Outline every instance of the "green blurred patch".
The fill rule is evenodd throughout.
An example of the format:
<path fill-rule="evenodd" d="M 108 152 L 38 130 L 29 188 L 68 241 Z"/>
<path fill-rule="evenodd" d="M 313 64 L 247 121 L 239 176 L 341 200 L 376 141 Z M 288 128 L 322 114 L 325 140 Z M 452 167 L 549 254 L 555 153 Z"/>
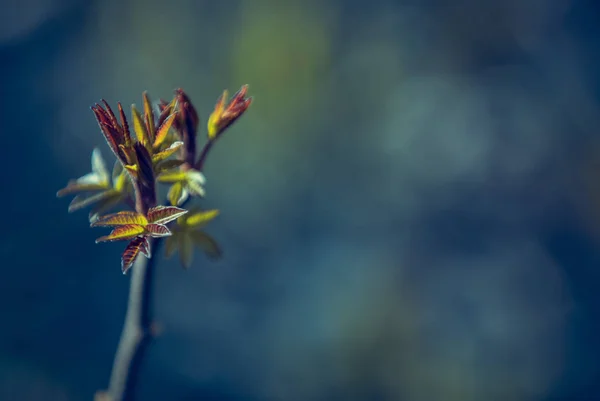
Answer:
<path fill-rule="evenodd" d="M 261 101 L 254 111 L 273 121 L 289 120 L 310 106 L 319 95 L 323 84 L 329 73 L 332 60 L 331 52 L 333 31 L 336 25 L 334 14 L 325 5 L 317 3 L 289 1 L 284 4 L 271 0 L 244 2 L 239 10 L 240 21 L 236 24 L 232 39 L 231 69 L 233 82 L 248 82 L 253 95 Z"/>

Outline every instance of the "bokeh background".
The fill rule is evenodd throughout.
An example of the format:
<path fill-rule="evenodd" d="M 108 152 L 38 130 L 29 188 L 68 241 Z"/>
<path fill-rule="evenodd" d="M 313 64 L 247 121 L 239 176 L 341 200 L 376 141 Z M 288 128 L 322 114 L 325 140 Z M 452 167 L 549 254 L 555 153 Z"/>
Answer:
<path fill-rule="evenodd" d="M 182 0 L 1 0 L 0 5 L 0 111 L 2 147 L 2 230 L 0 246 L 0 401 L 89 401 L 107 382 L 126 307 L 128 277 L 120 274 L 119 259 L 124 243 L 95 245 L 99 231 L 89 229 L 86 212 L 67 214 L 68 199 L 55 199 L 56 190 L 89 171 L 89 156 L 95 145 L 113 162 L 89 107 L 101 99 L 141 104 L 141 91 L 148 90 L 154 99 L 170 97 L 174 88 L 184 87 L 205 121 L 221 91 L 248 83 L 255 100 L 249 112 L 220 141 L 206 164 L 207 196 L 202 205 L 223 211 L 208 229 L 224 247 L 224 258 L 214 263 L 199 253 L 191 270 L 183 271 L 175 259 L 159 262 L 156 289 L 156 316 L 164 331 L 149 352 L 142 374 L 139 400 L 286 401 L 564 401 L 600 399 L 600 143 L 598 139 L 600 112 L 600 6 L 593 0 L 344 0 L 268 0 L 226 1 Z"/>

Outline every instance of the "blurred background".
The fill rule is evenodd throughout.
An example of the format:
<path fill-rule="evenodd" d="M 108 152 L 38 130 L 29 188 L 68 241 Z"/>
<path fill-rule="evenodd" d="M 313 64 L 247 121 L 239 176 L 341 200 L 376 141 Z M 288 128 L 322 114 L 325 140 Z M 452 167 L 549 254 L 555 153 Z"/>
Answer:
<path fill-rule="evenodd" d="M 140 400 L 285 401 L 547 401 L 600 400 L 600 143 L 599 138 L 600 4 L 591 0 L 345 0 L 268 0 L 226 1 L 182 0 L 1 0 L 0 5 L 0 112 L 4 167 L 1 207 L 5 214 L 0 244 L 0 401 L 86 401 L 107 384 L 125 312 L 129 278 L 120 273 L 119 259 L 124 243 L 94 245 L 100 232 L 89 228 L 86 211 L 67 214 L 68 199 L 56 199 L 55 194 L 68 180 L 88 173 L 92 148 L 99 146 L 109 163 L 114 162 L 89 108 L 102 98 L 141 105 L 141 93 L 147 89 L 154 100 L 171 98 L 174 88 L 185 88 L 202 117 L 202 128 L 221 91 L 248 84 L 256 102 L 216 145 L 205 167 L 207 196 L 202 205 L 223 212 L 207 229 L 222 245 L 225 257 L 214 263 L 199 253 L 187 272 L 173 259 L 159 261 L 156 285 L 156 318 L 164 329 L 146 357 L 139 390 Z"/>

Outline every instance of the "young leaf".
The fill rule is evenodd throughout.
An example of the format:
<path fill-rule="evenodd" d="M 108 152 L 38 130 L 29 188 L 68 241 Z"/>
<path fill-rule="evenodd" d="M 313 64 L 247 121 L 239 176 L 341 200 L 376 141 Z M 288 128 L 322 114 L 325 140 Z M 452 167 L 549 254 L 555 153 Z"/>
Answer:
<path fill-rule="evenodd" d="M 154 116 L 150 100 L 147 92 L 145 91 L 143 94 L 144 113 L 144 117 L 147 129 L 148 137 L 150 143 L 154 142 L 155 129 L 154 120 Z"/>
<path fill-rule="evenodd" d="M 144 226 L 148 224 L 147 218 L 143 215 L 139 213 L 132 211 L 123 211 L 101 217 L 98 220 L 91 224 L 91 227 L 108 226 L 137 225 Z"/>
<path fill-rule="evenodd" d="M 145 233 L 145 227 L 138 225 L 131 224 L 129 225 L 119 226 L 114 229 L 109 235 L 101 237 L 96 240 L 96 243 L 110 241 L 122 240 L 131 239 L 141 235 Z"/>
<path fill-rule="evenodd" d="M 213 113 L 209 116 L 208 125 L 208 134 L 209 140 L 213 140 L 238 119 L 248 108 L 252 102 L 252 97 L 246 97 L 248 86 L 244 85 L 232 98 L 226 106 L 225 102 L 228 96 L 228 92 L 225 90 L 217 102 Z"/>
<path fill-rule="evenodd" d="M 136 134 L 138 141 L 145 146 L 149 146 L 150 141 L 149 139 L 149 135 L 147 131 L 146 127 L 139 112 L 133 104 L 131 108 L 134 124 L 134 130 Z"/>
<path fill-rule="evenodd" d="M 164 225 L 160 224 L 149 223 L 145 228 L 147 233 L 151 236 L 156 238 L 169 236 L 173 233 Z"/>
<path fill-rule="evenodd" d="M 68 212 L 70 213 L 86 207 L 91 205 L 97 202 L 103 201 L 111 196 L 111 191 L 102 191 L 104 192 L 95 193 L 90 195 L 86 195 L 82 194 L 76 196 L 71 202 L 68 208 Z"/>
<path fill-rule="evenodd" d="M 57 197 L 63 197 L 63 196 L 79 192 L 88 192 L 105 190 L 110 188 L 110 178 L 106 169 L 105 164 L 99 149 L 95 148 L 92 153 L 91 162 L 92 170 L 93 171 L 75 180 L 69 180 L 67 186 L 57 192 Z"/>
<path fill-rule="evenodd" d="M 109 174 L 104 161 L 103 157 L 102 157 L 100 149 L 94 148 L 92 152 L 92 171 L 96 176 L 100 182 L 109 182 Z"/>
<path fill-rule="evenodd" d="M 147 216 L 149 223 L 160 224 L 166 224 L 170 222 L 187 213 L 189 211 L 173 206 L 157 206 L 149 210 Z"/>
<path fill-rule="evenodd" d="M 70 180 L 66 187 L 56 192 L 57 197 L 64 197 L 64 196 L 80 192 L 90 192 L 99 191 L 107 189 L 110 185 L 92 183 L 86 184 L 80 183 L 74 180 Z"/>
<path fill-rule="evenodd" d="M 184 188 L 182 182 L 175 182 L 170 188 L 167 196 L 171 205 L 176 206 L 182 204 L 186 200 L 188 196 L 188 192 Z"/>
<path fill-rule="evenodd" d="M 215 209 L 211 210 L 203 211 L 192 214 L 185 218 L 185 225 L 192 227 L 199 227 L 203 226 L 213 219 L 219 215 L 219 210 Z"/>
<path fill-rule="evenodd" d="M 123 274 L 125 274 L 133 264 L 135 260 L 144 246 L 145 238 L 138 237 L 129 242 L 122 255 L 121 263 L 122 269 Z"/>
<path fill-rule="evenodd" d="M 145 237 L 141 237 L 144 241 L 142 242 L 141 251 L 147 258 L 151 258 L 151 252 L 150 243 L 148 237 L 144 236 Z"/>
<path fill-rule="evenodd" d="M 153 148 L 157 148 L 162 144 L 166 137 L 173 123 L 176 114 L 171 114 L 162 124 L 157 131 L 154 139 Z"/>
<path fill-rule="evenodd" d="M 127 121 L 123 108 L 120 102 L 117 103 L 117 104 L 119 112 L 121 124 L 123 130 L 124 144 L 126 148 L 130 148 L 132 144 L 130 130 L 129 132 L 129 127 Z"/>
<path fill-rule="evenodd" d="M 152 159 L 155 163 L 163 160 L 166 159 L 172 155 L 176 152 L 182 147 L 184 143 L 180 141 L 175 141 L 167 148 L 161 151 L 154 154 L 153 153 Z M 183 164 L 183 160 L 182 162 L 179 164 Z"/>
<path fill-rule="evenodd" d="M 158 181 L 162 183 L 174 183 L 181 182 L 186 180 L 186 172 L 178 170 L 177 171 L 173 171 L 165 172 L 161 173 L 157 178 Z"/>

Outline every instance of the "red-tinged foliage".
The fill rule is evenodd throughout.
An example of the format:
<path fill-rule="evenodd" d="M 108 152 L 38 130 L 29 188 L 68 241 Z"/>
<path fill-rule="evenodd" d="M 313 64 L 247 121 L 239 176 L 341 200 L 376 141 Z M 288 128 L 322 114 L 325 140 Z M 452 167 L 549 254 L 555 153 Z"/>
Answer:
<path fill-rule="evenodd" d="M 162 224 L 166 224 L 170 222 L 187 213 L 188 210 L 173 206 L 162 206 L 162 205 L 150 209 L 148 212 L 147 217 L 149 223 Z"/>

